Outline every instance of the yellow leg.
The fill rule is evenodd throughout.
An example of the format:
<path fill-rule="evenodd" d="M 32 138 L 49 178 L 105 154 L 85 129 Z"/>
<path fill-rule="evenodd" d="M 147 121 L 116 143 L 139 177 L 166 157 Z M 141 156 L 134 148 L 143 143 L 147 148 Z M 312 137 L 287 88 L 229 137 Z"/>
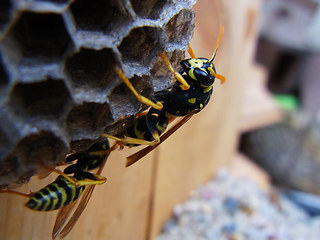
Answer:
<path fill-rule="evenodd" d="M 150 106 L 156 109 L 160 110 L 163 108 L 163 104 L 160 102 L 155 103 L 149 99 L 139 94 L 135 89 L 128 78 L 125 75 L 122 70 L 118 67 L 115 68 L 117 69 L 115 69 L 120 78 L 122 79 L 127 86 L 133 93 L 140 102 Z"/>
<path fill-rule="evenodd" d="M 215 72 L 210 66 L 208 69 L 213 76 L 221 81 L 221 84 L 224 84 L 226 80 L 226 78 L 222 75 L 215 73 Z"/>
<path fill-rule="evenodd" d="M 60 170 L 48 165 L 41 161 L 40 162 L 41 166 L 46 169 L 50 170 L 62 176 L 68 180 L 70 182 L 74 184 L 76 183 L 76 180 L 71 177 L 70 177 Z"/>
<path fill-rule="evenodd" d="M 94 174 L 95 178 L 96 178 L 95 180 L 91 179 L 80 180 L 76 180 L 74 184 L 78 187 L 82 186 L 93 185 L 100 185 L 105 183 L 107 179 L 105 177 L 98 175 Z"/>
<path fill-rule="evenodd" d="M 172 73 L 174 74 L 175 79 L 181 83 L 180 88 L 183 90 L 187 90 L 191 87 L 190 86 L 185 80 L 182 75 L 174 70 L 169 60 L 164 54 L 160 52 L 158 55 L 159 57 L 163 59 L 164 62 Z"/>
<path fill-rule="evenodd" d="M 111 135 L 105 134 L 104 133 L 100 135 L 103 137 L 104 137 L 115 140 L 115 141 L 120 142 L 126 144 L 130 144 L 147 145 L 152 146 L 158 143 L 159 137 L 154 139 L 156 140 L 154 141 L 149 141 L 141 139 L 129 137 L 121 138 L 116 137 Z"/>
<path fill-rule="evenodd" d="M 74 178 L 69 176 L 62 171 L 60 170 L 47 165 L 45 163 L 41 162 L 41 164 L 44 168 L 49 169 L 54 172 L 62 176 L 68 180 L 71 183 L 79 187 L 80 186 L 87 185 L 91 185 L 102 184 L 106 182 L 106 178 L 98 175 L 93 175 L 98 179 L 96 180 L 87 179 L 85 180 L 78 180 Z"/>

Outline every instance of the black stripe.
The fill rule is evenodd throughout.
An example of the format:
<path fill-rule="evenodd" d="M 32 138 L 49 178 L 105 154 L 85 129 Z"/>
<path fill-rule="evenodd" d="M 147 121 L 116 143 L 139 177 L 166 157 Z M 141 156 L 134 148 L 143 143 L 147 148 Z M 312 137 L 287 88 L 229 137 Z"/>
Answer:
<path fill-rule="evenodd" d="M 51 193 L 48 188 L 48 186 L 44 188 L 41 191 L 43 196 L 42 203 L 41 211 L 48 211 L 46 206 L 48 203 L 49 207 L 51 203 L 52 206 L 52 197 Z"/>
<path fill-rule="evenodd" d="M 58 190 L 53 184 L 51 184 L 47 186 L 47 189 L 50 194 L 50 197 L 48 199 L 49 203 L 45 210 L 46 211 L 54 210 L 53 207 L 54 200 L 56 199 Z"/>
<path fill-rule="evenodd" d="M 28 202 L 26 203 L 26 207 L 28 207 L 30 209 L 36 210 L 37 206 L 38 206 L 38 202 L 33 198 L 30 198 Z"/>
<path fill-rule="evenodd" d="M 64 188 L 68 187 L 67 181 L 69 181 L 63 177 L 58 177 L 58 178 L 55 182 L 59 188 L 66 189 Z"/>
<path fill-rule="evenodd" d="M 40 191 L 36 193 L 33 197 L 34 198 L 37 200 L 41 200 L 42 199 L 42 195 L 39 193 L 43 190 L 40 190 Z"/>
<path fill-rule="evenodd" d="M 59 208 L 61 208 L 65 206 L 70 203 L 70 198 L 72 197 L 72 193 L 68 184 L 68 180 L 63 177 L 60 177 L 55 181 L 60 191 L 59 192 L 61 195 L 61 200 Z M 64 202 L 62 202 L 64 196 L 62 195 L 66 195 L 66 201 Z"/>
<path fill-rule="evenodd" d="M 76 189 L 76 193 L 74 199 L 75 201 L 83 191 L 85 187 L 86 186 L 80 186 L 82 187 L 77 187 Z"/>
<path fill-rule="evenodd" d="M 37 205 L 36 210 L 39 211 L 43 211 L 43 209 L 46 203 L 46 200 L 42 194 L 43 190 L 44 189 L 40 190 L 37 194 L 36 192 L 35 197 L 38 201 L 37 200 Z"/>
<path fill-rule="evenodd" d="M 58 202 L 53 207 L 54 211 L 56 209 L 62 208 L 62 200 L 63 194 L 62 196 L 61 190 L 64 190 L 62 189 L 57 188 L 57 187 L 55 184 L 54 187 L 58 190 L 56 191 Z"/>

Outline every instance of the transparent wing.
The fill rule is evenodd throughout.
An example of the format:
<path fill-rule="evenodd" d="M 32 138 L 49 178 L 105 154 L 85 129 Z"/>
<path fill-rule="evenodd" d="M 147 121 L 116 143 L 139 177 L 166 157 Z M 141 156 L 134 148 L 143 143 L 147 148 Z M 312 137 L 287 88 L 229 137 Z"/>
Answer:
<path fill-rule="evenodd" d="M 92 195 L 94 189 L 96 185 L 91 185 L 86 189 L 88 190 L 84 193 L 78 206 L 74 212 L 70 219 L 61 231 L 62 232 L 58 232 L 58 235 L 60 239 L 62 239 L 68 235 L 75 225 L 83 212 L 85 209 Z"/>
<path fill-rule="evenodd" d="M 66 206 L 61 209 L 60 210 L 56 218 L 55 224 L 52 231 L 52 239 L 56 239 L 56 238 L 70 215 L 76 205 L 77 201 L 78 203 L 78 198 L 77 200 Z M 83 194 L 85 194 L 84 192 Z"/>
<path fill-rule="evenodd" d="M 156 145 L 146 147 L 139 151 L 127 157 L 127 160 L 126 167 L 128 167 L 130 166 L 141 159 L 142 157 L 146 156 L 146 155 L 157 147 L 169 137 L 183 125 L 194 115 L 195 111 L 192 111 L 184 117 L 178 122 L 174 125 L 160 137 L 160 139 L 159 143 L 155 144 Z"/>
<path fill-rule="evenodd" d="M 67 223 L 66 222 L 75 205 L 69 208 L 67 207 L 71 205 L 71 204 L 61 209 L 57 217 L 55 225 L 53 229 L 52 235 L 52 239 L 56 239 L 58 237 L 61 239 L 68 235 L 75 225 L 83 212 L 85 209 L 91 197 L 93 192 L 96 185 L 91 185 L 85 188 L 87 189 L 82 193 L 81 199 L 78 206 L 71 217 Z M 95 174 L 100 175 L 104 167 L 108 157 L 111 151 L 115 149 L 117 145 L 115 144 L 110 148 L 106 151 L 106 155 L 101 163 L 97 172 Z"/>

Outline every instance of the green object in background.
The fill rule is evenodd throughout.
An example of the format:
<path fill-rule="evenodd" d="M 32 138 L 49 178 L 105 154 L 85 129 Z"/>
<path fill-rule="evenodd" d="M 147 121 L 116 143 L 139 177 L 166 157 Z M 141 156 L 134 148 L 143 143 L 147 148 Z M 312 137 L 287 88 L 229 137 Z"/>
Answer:
<path fill-rule="evenodd" d="M 276 102 L 279 106 L 285 110 L 292 111 L 296 110 L 299 106 L 300 105 L 299 101 L 296 97 L 292 95 L 280 94 L 273 95 Z"/>

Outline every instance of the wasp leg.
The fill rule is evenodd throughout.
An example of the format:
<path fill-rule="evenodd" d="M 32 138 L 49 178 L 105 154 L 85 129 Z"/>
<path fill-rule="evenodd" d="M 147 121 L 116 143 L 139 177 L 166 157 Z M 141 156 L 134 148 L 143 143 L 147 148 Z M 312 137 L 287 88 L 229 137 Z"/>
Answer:
<path fill-rule="evenodd" d="M 106 182 L 106 180 L 104 177 L 97 175 L 96 174 L 95 179 L 78 180 L 74 178 L 67 175 L 67 174 L 60 170 L 47 165 L 45 163 L 41 162 L 41 165 L 45 168 L 50 170 L 62 176 L 67 179 L 70 183 L 76 185 L 77 187 L 87 185 L 98 184 L 102 184 Z"/>
<path fill-rule="evenodd" d="M 116 137 L 111 135 L 105 134 L 104 133 L 100 135 L 103 137 L 107 137 L 106 138 L 112 139 L 120 143 L 128 144 L 143 145 L 147 145 L 152 146 L 156 144 L 157 144 L 159 137 L 155 136 L 155 140 L 157 141 L 149 141 L 141 139 L 129 137 L 121 138 Z"/>
<path fill-rule="evenodd" d="M 156 109 L 160 110 L 163 108 L 163 104 L 160 102 L 155 103 L 149 99 L 139 94 L 133 86 L 130 81 L 125 75 L 122 70 L 118 67 L 115 68 L 117 69 L 115 69 L 120 78 L 122 79 L 127 86 L 133 93 L 140 102 L 150 106 Z"/>
<path fill-rule="evenodd" d="M 40 162 L 41 166 L 46 169 L 50 170 L 58 174 L 59 175 L 60 175 L 67 179 L 70 183 L 75 184 L 76 184 L 77 180 L 76 180 L 71 177 L 70 177 L 66 174 L 60 170 L 48 165 L 41 161 Z"/>
<path fill-rule="evenodd" d="M 76 180 L 75 184 L 77 187 L 91 185 L 99 185 L 103 184 L 108 180 L 105 177 L 87 172 L 87 174 L 91 174 L 92 176 L 92 177 L 81 180 Z"/>
<path fill-rule="evenodd" d="M 180 88 L 183 90 L 188 90 L 190 87 L 190 85 L 188 84 L 180 73 L 175 71 L 172 66 L 169 60 L 164 54 L 160 52 L 159 54 L 158 52 L 158 56 L 163 59 L 164 62 L 172 73 L 174 74 L 175 79 L 181 83 Z"/>
<path fill-rule="evenodd" d="M 225 76 L 224 76 L 220 74 L 215 73 L 215 72 L 210 66 L 208 69 L 212 75 L 216 78 L 220 80 L 221 84 L 224 84 L 226 80 Z"/>

